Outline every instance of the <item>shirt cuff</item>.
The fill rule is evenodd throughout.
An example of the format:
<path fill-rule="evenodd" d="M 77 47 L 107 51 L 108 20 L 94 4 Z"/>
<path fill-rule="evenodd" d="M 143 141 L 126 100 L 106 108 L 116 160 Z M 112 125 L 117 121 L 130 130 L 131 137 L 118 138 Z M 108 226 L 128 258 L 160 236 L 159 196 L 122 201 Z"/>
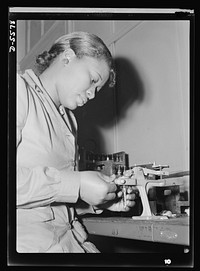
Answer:
<path fill-rule="evenodd" d="M 87 203 L 81 200 L 76 204 L 75 208 L 78 215 L 91 214 L 100 214 L 104 211 L 101 209 L 99 209 L 95 206 L 90 205 Z"/>
<path fill-rule="evenodd" d="M 76 171 L 72 171 L 62 170 L 60 172 L 59 170 L 57 177 L 60 182 L 60 189 L 57 195 L 56 200 L 58 202 L 66 202 L 73 203 L 77 202 L 78 198 L 79 198 L 80 184 L 80 172 Z"/>

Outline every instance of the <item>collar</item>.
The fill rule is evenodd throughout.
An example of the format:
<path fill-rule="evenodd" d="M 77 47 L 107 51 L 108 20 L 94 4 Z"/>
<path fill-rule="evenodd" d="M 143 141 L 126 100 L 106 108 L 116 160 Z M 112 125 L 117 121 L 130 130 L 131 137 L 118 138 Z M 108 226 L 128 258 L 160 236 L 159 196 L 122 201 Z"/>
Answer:
<path fill-rule="evenodd" d="M 23 77 L 27 82 L 30 86 L 31 87 L 40 94 L 43 94 L 48 100 L 51 99 L 49 95 L 42 85 L 40 80 L 37 75 L 36 75 L 32 69 L 27 69 L 23 75 L 22 75 Z M 63 116 L 65 114 L 65 110 L 63 105 L 60 105 L 58 109 L 60 114 Z"/>
<path fill-rule="evenodd" d="M 45 91 L 39 79 L 36 74 L 35 74 L 33 70 L 29 69 L 27 70 L 26 70 L 24 74 L 23 75 L 23 76 L 27 81 L 31 87 L 37 91 L 37 92 L 42 93 Z"/>
<path fill-rule="evenodd" d="M 50 97 L 46 90 L 43 87 L 39 79 L 32 69 L 27 69 L 23 75 L 22 75 L 24 78 L 32 88 L 40 94 L 40 98 L 42 93 L 42 96 L 45 96 L 45 99 L 42 100 L 50 100 Z M 76 119 L 73 112 L 69 110 L 67 110 L 68 114 L 67 114 L 70 119 L 71 119 L 73 124 L 75 128 L 76 131 L 77 127 L 77 124 Z M 63 117 L 66 116 L 66 112 L 64 107 L 65 106 L 61 105 L 59 107 L 59 112 Z M 67 118 L 65 118 L 65 122 L 66 121 Z M 52 103 L 53 103 L 52 99 L 51 102 Z M 71 126 L 70 124 L 69 128 Z M 68 123 L 68 120 L 67 121 Z"/>

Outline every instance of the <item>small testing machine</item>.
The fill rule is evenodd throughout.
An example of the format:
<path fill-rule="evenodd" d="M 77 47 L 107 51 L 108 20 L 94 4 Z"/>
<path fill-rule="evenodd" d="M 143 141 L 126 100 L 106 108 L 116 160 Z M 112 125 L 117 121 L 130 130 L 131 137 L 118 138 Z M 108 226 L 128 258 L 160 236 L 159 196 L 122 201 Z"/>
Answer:
<path fill-rule="evenodd" d="M 148 241 L 162 242 L 176 244 L 189 245 L 189 213 L 190 209 L 189 202 L 189 191 L 183 190 L 185 179 L 189 177 L 189 171 L 168 172 L 169 165 L 160 165 L 155 162 L 146 164 L 136 164 L 129 167 L 128 155 L 124 151 L 111 154 L 95 154 L 85 150 L 80 157 L 80 170 L 97 170 L 109 176 L 115 174 L 116 177 L 114 181 L 123 192 L 123 202 L 126 207 L 126 193 L 129 186 L 134 186 L 138 192 L 138 199 L 135 206 L 131 212 L 104 212 L 97 217 L 91 216 L 84 217 L 83 221 L 89 233 L 99 235 L 111 236 Z M 120 184 L 123 179 L 123 185 Z"/>

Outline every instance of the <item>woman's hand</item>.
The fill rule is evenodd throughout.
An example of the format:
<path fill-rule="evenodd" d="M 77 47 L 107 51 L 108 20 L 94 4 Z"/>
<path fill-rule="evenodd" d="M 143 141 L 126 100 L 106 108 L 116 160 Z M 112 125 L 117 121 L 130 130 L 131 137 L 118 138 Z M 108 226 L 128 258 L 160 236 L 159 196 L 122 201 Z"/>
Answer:
<path fill-rule="evenodd" d="M 127 189 L 126 194 L 126 206 L 124 203 L 124 199 L 123 201 L 122 194 L 123 194 L 121 190 L 117 193 L 117 197 L 115 199 L 101 205 L 97 206 L 100 209 L 106 209 L 111 211 L 120 212 L 128 212 L 135 204 L 135 200 L 137 196 L 138 192 L 139 191 L 134 188 L 136 187 L 130 187 L 130 185 Z"/>
<path fill-rule="evenodd" d="M 109 177 L 97 171 L 84 171 L 80 172 L 81 176 L 80 189 L 80 198 L 84 201 L 91 205 L 96 206 L 102 204 L 104 204 L 115 199 L 117 195 L 116 194 L 117 187 L 115 183 L 113 182 L 112 181 L 112 177 Z"/>

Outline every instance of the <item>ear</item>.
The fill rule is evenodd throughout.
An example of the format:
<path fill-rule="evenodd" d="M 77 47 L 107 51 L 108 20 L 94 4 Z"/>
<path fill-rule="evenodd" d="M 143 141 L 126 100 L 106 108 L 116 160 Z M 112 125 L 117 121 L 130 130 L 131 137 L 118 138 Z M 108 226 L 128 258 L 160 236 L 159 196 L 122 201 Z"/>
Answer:
<path fill-rule="evenodd" d="M 70 48 L 66 49 L 63 53 L 63 60 L 67 63 L 68 63 L 73 59 L 77 56 L 76 55 L 74 51 Z"/>

